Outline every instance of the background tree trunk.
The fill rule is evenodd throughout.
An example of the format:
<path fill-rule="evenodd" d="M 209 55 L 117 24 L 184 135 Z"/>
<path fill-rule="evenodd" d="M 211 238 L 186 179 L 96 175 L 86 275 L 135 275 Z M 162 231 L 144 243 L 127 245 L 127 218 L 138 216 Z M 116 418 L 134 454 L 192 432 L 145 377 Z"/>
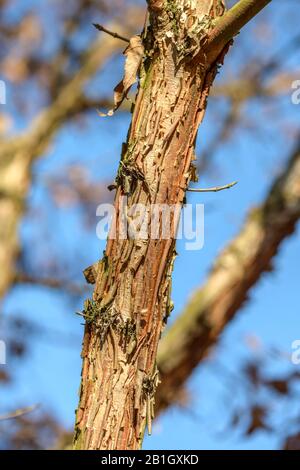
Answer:
<path fill-rule="evenodd" d="M 120 235 L 117 231 L 115 240 L 109 240 L 105 257 L 100 266 L 94 296 L 97 311 L 93 322 L 86 325 L 83 350 L 82 386 L 76 426 L 75 447 L 93 449 L 137 449 L 141 446 L 146 420 L 150 429 L 157 378 L 155 361 L 158 343 L 164 322 L 170 308 L 170 293 L 171 273 L 175 252 L 174 235 L 167 240 L 120 240 Z M 121 216 L 122 197 L 126 191 L 124 180 L 129 177 L 128 213 L 133 204 L 144 204 L 150 212 L 150 204 L 182 205 L 190 175 L 191 163 L 194 157 L 194 145 L 198 126 L 203 118 L 208 92 L 216 72 L 217 65 L 188 60 L 183 56 L 180 60 L 175 37 L 166 36 L 166 31 L 175 36 L 175 29 L 180 27 L 169 12 L 162 11 L 151 15 L 151 23 L 145 43 L 149 58 L 144 62 L 145 74 L 140 84 L 125 151 L 123 155 L 115 204 L 117 223 Z M 213 14 L 213 9 L 194 12 L 199 21 L 206 15 Z M 178 31 L 179 36 L 185 37 L 185 31 Z M 176 228 L 178 220 L 174 220 Z"/>
<path fill-rule="evenodd" d="M 21 219 L 23 215 L 29 189 L 31 185 L 31 175 L 34 162 L 41 157 L 51 142 L 55 134 L 68 118 L 80 111 L 85 97 L 84 86 L 89 79 L 94 76 L 103 63 L 114 53 L 120 49 L 120 43 L 110 36 L 103 38 L 97 39 L 86 55 L 80 71 L 61 89 L 57 99 L 47 108 L 40 113 L 30 126 L 23 134 L 4 141 L 0 143 L 0 264 L 2 268 L 0 272 L 0 299 L 4 296 L 14 279 L 16 261 L 19 251 L 19 237 L 18 232 Z M 114 23 L 110 27 L 116 28 L 122 33 L 127 35 L 130 29 Z"/>

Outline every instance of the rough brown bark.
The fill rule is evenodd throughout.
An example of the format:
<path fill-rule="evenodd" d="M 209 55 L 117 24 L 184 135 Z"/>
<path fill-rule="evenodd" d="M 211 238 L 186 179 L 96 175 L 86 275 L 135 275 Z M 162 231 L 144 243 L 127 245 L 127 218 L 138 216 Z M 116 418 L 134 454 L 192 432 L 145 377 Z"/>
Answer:
<path fill-rule="evenodd" d="M 99 264 L 93 300 L 86 303 L 84 314 L 87 319 L 82 353 L 83 363 L 79 405 L 77 410 L 74 443 L 74 449 L 138 449 L 141 445 L 146 423 L 150 431 L 153 414 L 155 392 L 158 381 L 156 362 L 157 346 L 165 320 L 171 309 L 170 295 L 172 267 L 175 255 L 175 244 L 174 237 L 164 240 L 121 240 L 117 231 L 117 238 L 108 241 L 104 258 Z M 116 220 L 121 218 L 122 196 L 128 195 L 127 208 L 128 214 L 134 204 L 142 204 L 150 210 L 150 204 L 181 205 L 190 179 L 197 129 L 203 118 L 208 94 L 217 70 L 227 48 L 226 44 L 214 49 L 207 48 L 214 19 L 224 14 L 224 5 L 220 0 L 190 1 L 166 1 L 154 0 L 148 2 L 150 7 L 150 27 L 144 40 L 145 52 L 139 88 L 133 112 L 132 121 L 117 177 L 117 191 L 115 200 Z M 177 226 L 178 216 L 174 216 L 173 223 Z"/>
<path fill-rule="evenodd" d="M 179 400 L 184 384 L 200 361 L 204 359 L 206 355 L 247 298 L 248 293 L 252 286 L 257 283 L 262 274 L 271 269 L 272 260 L 284 240 L 293 233 L 300 216 L 300 146 L 290 159 L 286 168 L 274 183 L 264 203 L 259 207 L 251 211 L 240 233 L 218 257 L 210 274 L 204 286 L 195 292 L 182 313 L 161 342 L 158 353 L 158 365 L 161 376 L 161 383 L 158 388 L 156 399 L 157 411 L 161 411 L 171 404 Z"/>
<path fill-rule="evenodd" d="M 64 122 L 77 112 L 81 110 L 82 104 L 85 98 L 84 85 L 88 79 L 92 77 L 106 60 L 114 53 L 121 49 L 121 43 L 108 35 L 96 40 L 87 53 L 80 72 L 68 83 L 61 89 L 58 98 L 36 118 L 29 128 L 22 135 L 16 136 L 10 140 L 1 142 L 0 147 L 0 277 L 0 299 L 6 293 L 15 277 L 15 264 L 19 249 L 19 241 L 18 232 L 20 220 L 24 213 L 25 202 L 31 182 L 31 174 L 34 161 L 44 153 L 58 129 L 62 126 Z M 120 27 L 117 23 L 110 26 L 128 34 L 130 28 Z"/>

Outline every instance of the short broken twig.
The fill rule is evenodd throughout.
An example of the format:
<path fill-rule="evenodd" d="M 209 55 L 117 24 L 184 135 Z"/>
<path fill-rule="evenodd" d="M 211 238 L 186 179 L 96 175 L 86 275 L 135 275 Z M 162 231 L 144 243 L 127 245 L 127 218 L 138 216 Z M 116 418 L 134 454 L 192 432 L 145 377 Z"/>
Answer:
<path fill-rule="evenodd" d="M 102 26 L 103 25 L 93 23 L 93 26 L 100 31 L 110 35 L 115 38 L 119 39 L 127 43 L 131 42 L 130 41 L 129 39 L 123 36 L 122 36 L 115 32 L 113 32 L 109 30 Z"/>
<path fill-rule="evenodd" d="M 188 188 L 187 191 L 192 192 L 216 192 L 231 188 L 237 184 L 239 182 L 235 181 L 223 186 L 218 186 L 210 188 Z"/>

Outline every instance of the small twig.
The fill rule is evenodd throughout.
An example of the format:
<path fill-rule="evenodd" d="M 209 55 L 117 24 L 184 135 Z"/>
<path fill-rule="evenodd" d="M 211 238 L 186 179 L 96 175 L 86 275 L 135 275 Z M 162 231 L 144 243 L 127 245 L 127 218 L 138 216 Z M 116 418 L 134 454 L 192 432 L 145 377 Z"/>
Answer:
<path fill-rule="evenodd" d="M 5 415 L 0 415 L 0 421 L 8 420 L 13 419 L 20 417 L 21 417 L 36 410 L 39 406 L 39 404 L 37 404 L 21 409 L 19 409 L 11 413 L 3 414 Z"/>
<path fill-rule="evenodd" d="M 223 186 L 219 186 L 210 188 L 203 188 L 205 189 L 199 188 L 188 188 L 187 191 L 192 192 L 216 192 L 231 188 L 237 184 L 239 182 L 235 181 Z"/>
<path fill-rule="evenodd" d="M 94 24 L 93 22 L 93 26 L 98 30 L 105 33 L 110 35 L 115 38 L 119 39 L 127 43 L 131 42 L 130 41 L 129 39 L 125 37 L 120 35 L 117 33 L 111 31 L 107 29 L 101 25 L 99 24 Z"/>

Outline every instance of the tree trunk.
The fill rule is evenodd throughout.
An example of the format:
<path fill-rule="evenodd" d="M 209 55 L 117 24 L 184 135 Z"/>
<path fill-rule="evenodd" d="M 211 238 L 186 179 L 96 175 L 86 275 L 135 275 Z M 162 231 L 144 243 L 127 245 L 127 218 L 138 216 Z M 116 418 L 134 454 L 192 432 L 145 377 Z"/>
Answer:
<path fill-rule="evenodd" d="M 167 239 L 130 239 L 122 240 L 116 223 L 116 238 L 108 241 L 105 256 L 99 265 L 93 300 L 87 303 L 84 313 L 87 319 L 84 337 L 82 378 L 79 406 L 77 412 L 74 448 L 79 449 L 138 449 L 141 445 L 146 424 L 151 432 L 155 391 L 158 381 L 156 358 L 158 343 L 166 319 L 171 309 L 170 293 L 171 285 L 171 275 L 175 253 L 174 233 Z M 191 175 L 191 165 L 194 158 L 194 146 L 198 127 L 204 115 L 208 93 L 217 71 L 218 61 L 215 54 L 211 60 L 201 47 L 205 42 L 214 17 L 223 14 L 224 7 L 221 1 L 202 1 L 193 9 L 188 0 L 181 2 L 169 1 L 164 11 L 158 2 L 152 2 L 150 16 L 150 24 L 145 41 L 145 59 L 131 124 L 117 179 L 117 191 L 115 200 L 116 222 L 122 217 L 122 197 L 127 194 L 127 214 L 134 204 L 143 204 L 149 212 L 152 204 L 182 205 Z M 176 229 L 179 214 L 175 211 L 172 221 Z M 178 22 L 179 14 L 187 14 L 185 22 Z"/>

